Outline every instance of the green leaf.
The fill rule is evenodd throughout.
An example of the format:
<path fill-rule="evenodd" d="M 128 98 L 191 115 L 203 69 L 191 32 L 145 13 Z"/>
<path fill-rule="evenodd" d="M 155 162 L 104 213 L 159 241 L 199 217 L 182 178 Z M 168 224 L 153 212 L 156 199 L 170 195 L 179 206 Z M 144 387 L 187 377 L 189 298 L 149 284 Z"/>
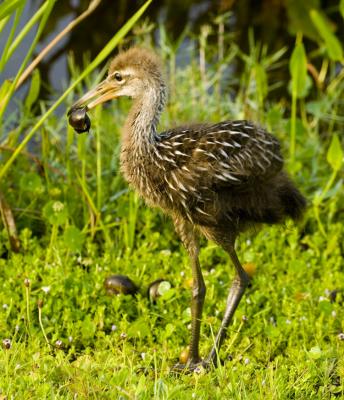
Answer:
<path fill-rule="evenodd" d="M 83 321 L 81 325 L 81 333 L 82 337 L 84 340 L 88 340 L 93 338 L 96 331 L 96 326 L 94 322 L 92 321 L 90 316 L 88 314 Z"/>
<path fill-rule="evenodd" d="M 309 92 L 313 85 L 313 81 L 307 73 L 306 77 L 306 81 L 304 87 L 303 87 L 301 92 L 298 93 L 298 98 L 305 98 L 309 93 Z M 293 82 L 291 80 L 288 84 L 288 91 L 291 95 L 292 93 L 292 86 Z"/>
<path fill-rule="evenodd" d="M 319 301 L 319 310 L 325 314 L 328 315 L 330 315 L 333 310 L 333 307 L 331 303 L 328 299 L 323 299 L 325 300 Z M 336 243 L 337 245 L 337 242 Z"/>
<path fill-rule="evenodd" d="M 305 51 L 304 46 L 302 42 L 298 42 L 295 47 L 292 54 L 289 66 L 291 75 L 292 91 L 292 95 L 298 98 L 303 97 L 306 91 L 307 87 L 307 60 Z"/>
<path fill-rule="evenodd" d="M 310 10 L 310 16 L 322 39 L 324 40 L 329 57 L 334 61 L 339 61 L 343 59 L 343 50 L 339 40 L 338 40 L 336 36 L 332 33 L 330 24 L 320 12 L 314 9 Z"/>
<path fill-rule="evenodd" d="M 341 0 L 339 5 L 339 9 L 342 16 L 344 19 L 344 0 Z"/>
<path fill-rule="evenodd" d="M 43 211 L 43 215 L 46 220 L 51 224 L 60 226 L 66 223 L 68 218 L 68 212 L 67 208 L 62 202 L 58 201 L 50 201 L 44 206 Z"/>
<path fill-rule="evenodd" d="M 309 13 L 310 9 L 315 9 L 320 7 L 320 0 L 285 0 L 287 14 L 288 16 L 288 30 L 294 35 L 300 32 L 306 37 L 315 41 L 319 41 L 319 35 L 312 22 L 310 18 Z"/>
<path fill-rule="evenodd" d="M 129 329 L 128 327 L 127 333 L 129 337 L 141 337 L 139 338 L 148 337 L 151 333 L 151 329 L 147 322 L 145 318 L 141 318 L 131 323 Z"/>
<path fill-rule="evenodd" d="M 343 152 L 340 141 L 337 135 L 335 134 L 334 134 L 331 141 L 327 154 L 327 160 L 328 162 L 331 166 L 333 170 L 338 171 L 339 171 L 342 165 L 343 161 Z"/>
<path fill-rule="evenodd" d="M 67 227 L 63 235 L 64 244 L 65 244 L 67 248 L 74 252 L 76 252 L 81 251 L 85 238 L 84 234 L 75 226 L 71 226 Z"/>
<path fill-rule="evenodd" d="M 30 110 L 32 106 L 37 99 L 39 94 L 40 88 L 41 79 L 40 78 L 40 74 L 38 69 L 35 69 L 32 74 L 31 84 L 30 87 L 29 92 L 25 100 L 25 107 L 29 110 Z"/>
<path fill-rule="evenodd" d="M 315 346 L 310 349 L 308 353 L 311 358 L 313 359 L 317 359 L 321 358 L 323 354 L 319 346 Z"/>
<path fill-rule="evenodd" d="M 332 105 L 332 102 L 330 101 L 328 97 L 325 97 L 319 100 L 311 101 L 307 102 L 306 107 L 306 111 L 311 114 L 318 118 L 322 118 L 326 113 L 328 113 Z"/>
<path fill-rule="evenodd" d="M 41 179 L 38 174 L 32 172 L 28 172 L 30 173 L 23 174 L 20 179 L 19 186 L 22 191 L 27 192 L 36 193 L 40 193 L 44 191 Z"/>

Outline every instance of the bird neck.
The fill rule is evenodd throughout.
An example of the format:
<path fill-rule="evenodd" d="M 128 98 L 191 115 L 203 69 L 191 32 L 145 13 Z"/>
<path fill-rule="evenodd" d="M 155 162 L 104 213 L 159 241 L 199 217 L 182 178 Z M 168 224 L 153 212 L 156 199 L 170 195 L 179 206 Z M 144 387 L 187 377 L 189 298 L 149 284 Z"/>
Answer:
<path fill-rule="evenodd" d="M 149 86 L 142 97 L 135 99 L 126 121 L 122 146 L 133 154 L 135 152 L 139 155 L 143 155 L 151 152 L 155 144 L 157 133 L 157 127 L 160 117 L 160 116 L 165 104 L 167 95 L 165 83 L 161 82 L 153 86 Z"/>

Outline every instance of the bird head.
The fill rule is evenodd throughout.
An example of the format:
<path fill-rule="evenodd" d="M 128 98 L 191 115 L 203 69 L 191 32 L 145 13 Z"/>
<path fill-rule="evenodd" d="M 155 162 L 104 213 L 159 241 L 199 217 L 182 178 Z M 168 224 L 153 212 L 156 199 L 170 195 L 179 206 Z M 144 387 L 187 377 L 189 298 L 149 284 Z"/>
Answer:
<path fill-rule="evenodd" d="M 162 81 L 161 65 L 158 57 L 151 51 L 146 49 L 134 47 L 117 55 L 112 61 L 110 65 L 107 77 L 94 88 L 89 91 L 72 106 L 70 111 L 83 107 L 90 109 L 97 105 L 121 96 L 128 96 L 132 98 L 137 98 L 141 97 L 153 86 L 160 85 Z"/>

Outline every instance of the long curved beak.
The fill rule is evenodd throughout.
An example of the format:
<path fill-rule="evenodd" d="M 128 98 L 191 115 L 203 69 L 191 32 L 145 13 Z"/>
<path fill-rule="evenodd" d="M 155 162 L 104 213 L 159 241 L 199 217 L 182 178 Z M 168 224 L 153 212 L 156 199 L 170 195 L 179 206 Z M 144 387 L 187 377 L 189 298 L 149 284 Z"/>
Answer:
<path fill-rule="evenodd" d="M 118 97 L 118 87 L 112 82 L 106 79 L 100 83 L 94 88 L 89 91 L 76 102 L 72 106 L 70 110 L 72 110 L 83 107 L 86 107 L 88 110 L 100 104 Z"/>

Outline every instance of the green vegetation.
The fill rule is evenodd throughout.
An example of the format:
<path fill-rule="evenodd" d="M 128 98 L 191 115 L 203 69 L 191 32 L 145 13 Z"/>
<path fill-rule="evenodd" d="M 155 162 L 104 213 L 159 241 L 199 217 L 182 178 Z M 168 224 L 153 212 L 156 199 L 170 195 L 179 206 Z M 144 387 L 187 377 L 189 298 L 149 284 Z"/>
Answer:
<path fill-rule="evenodd" d="M 344 334 L 343 203 L 343 120 L 344 76 L 342 47 L 321 11 L 308 9 L 308 22 L 317 35 L 312 52 L 307 51 L 306 34 L 298 25 L 295 46 L 271 54 L 265 46 L 256 43 L 251 31 L 249 51 L 246 55 L 220 29 L 215 45 L 209 40 L 207 27 L 202 30 L 199 38 L 190 38 L 186 32 L 177 44 L 172 43 L 163 27 L 159 28 L 161 41 L 158 50 L 169 69 L 170 101 L 161 121 L 161 129 L 189 121 L 213 121 L 248 118 L 262 123 L 281 140 L 288 169 L 309 201 L 308 212 L 301 224 L 271 227 L 243 235 L 238 242 L 238 255 L 243 263 L 252 263 L 258 267 L 250 287 L 238 310 L 220 355 L 223 365 L 208 373 L 174 376 L 169 370 L 189 341 L 190 308 L 190 271 L 187 257 L 174 233 L 171 222 L 157 210 L 149 209 L 127 186 L 120 174 L 118 162 L 120 131 L 131 101 L 125 99 L 93 111 L 91 134 L 77 136 L 68 125 L 64 115 L 74 98 L 82 93 L 81 79 L 86 77 L 86 87 L 92 86 L 102 78 L 92 70 L 108 55 L 135 22 L 139 14 L 124 27 L 85 72 L 79 71 L 71 59 L 72 85 L 52 106 L 42 103 L 38 109 L 36 101 L 40 79 L 36 72 L 32 77 L 31 88 L 24 104 L 19 104 L 17 113 L 7 115 L 1 127 L 0 199 L 2 219 L 0 235 L 0 340 L 0 399 L 325 399 L 344 398 Z M 204 241 L 200 257 L 207 288 L 200 352 L 205 355 L 219 326 L 233 272 L 226 255 L 222 250 Z M 128 275 L 141 289 L 137 296 L 107 296 L 103 286 L 104 278 L 114 273 Z M 157 278 L 164 278 L 173 283 L 154 304 L 147 299 L 147 287 Z M 8 0 L 0 5 L 0 26 L 10 22 L 10 13 L 16 13 L 18 21 L 23 0 Z M 0 105 L 4 107 L 15 92 L 15 83 L 5 82 L 0 90 Z M 46 1 L 34 23 L 44 23 L 54 2 Z M 290 81 L 271 79 L 287 66 L 290 70 Z M 190 61 L 185 66 L 176 65 L 177 51 Z M 150 33 L 136 37 L 138 44 L 150 42 Z M 275 91 L 289 85 L 289 90 L 276 100 Z M 10 43 L 0 62 L 0 69 L 10 55 Z M 240 73 L 231 76 L 230 65 L 240 65 Z M 190 47 L 179 48 L 184 37 L 190 39 Z M 222 23 L 220 17 L 212 27 L 215 31 Z M 53 112 L 62 104 L 61 114 Z"/>

